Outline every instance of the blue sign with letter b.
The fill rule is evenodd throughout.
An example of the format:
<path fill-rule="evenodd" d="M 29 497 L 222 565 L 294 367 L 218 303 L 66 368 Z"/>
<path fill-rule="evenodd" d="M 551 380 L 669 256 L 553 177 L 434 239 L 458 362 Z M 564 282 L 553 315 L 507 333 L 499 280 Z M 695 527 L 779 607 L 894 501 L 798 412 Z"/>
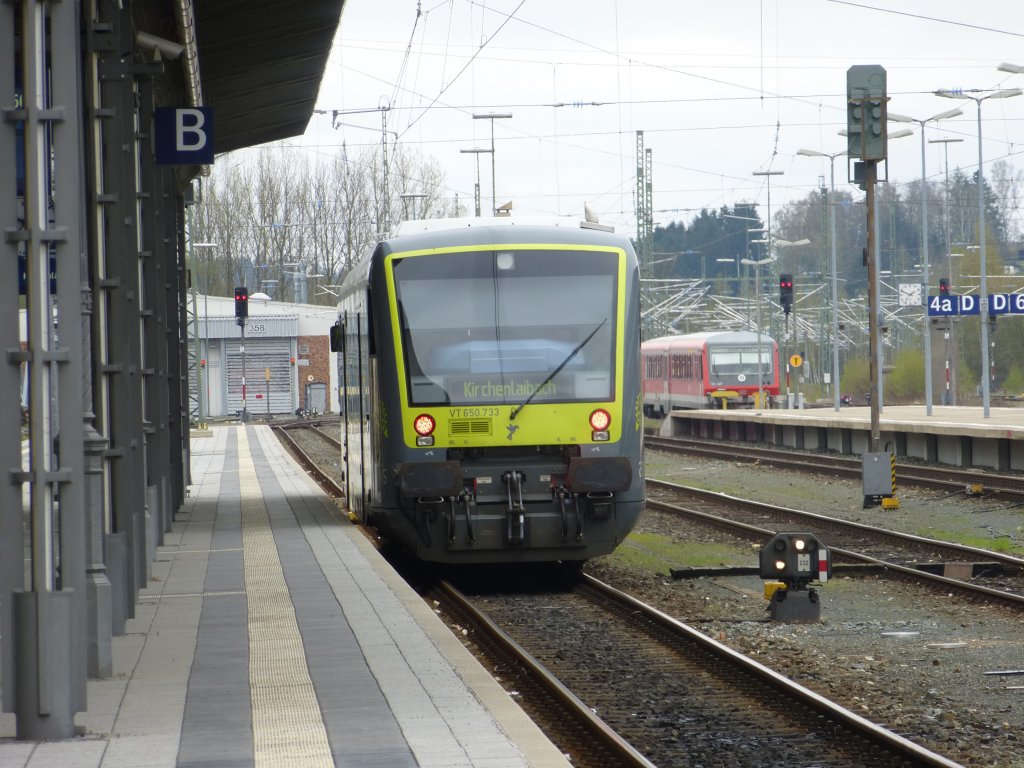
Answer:
<path fill-rule="evenodd" d="M 213 110 L 209 107 L 188 108 L 156 107 L 154 115 L 155 150 L 156 163 L 162 165 L 208 165 L 214 162 L 214 133 Z"/>

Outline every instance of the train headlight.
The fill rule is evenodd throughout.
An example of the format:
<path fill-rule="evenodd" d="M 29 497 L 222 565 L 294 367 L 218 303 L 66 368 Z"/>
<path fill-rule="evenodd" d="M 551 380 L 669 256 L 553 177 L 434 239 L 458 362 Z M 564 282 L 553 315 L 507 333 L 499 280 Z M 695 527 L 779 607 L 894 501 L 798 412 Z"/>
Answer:
<path fill-rule="evenodd" d="M 433 433 L 436 427 L 436 422 L 434 418 L 428 414 L 420 414 L 415 419 L 413 425 L 417 435 L 416 442 L 417 446 L 425 447 L 434 445 L 434 440 Z"/>
<path fill-rule="evenodd" d="M 592 439 L 596 441 L 608 441 L 609 437 L 608 428 L 612 419 L 609 412 L 603 409 L 596 409 L 589 415 L 589 420 L 592 431 Z"/>

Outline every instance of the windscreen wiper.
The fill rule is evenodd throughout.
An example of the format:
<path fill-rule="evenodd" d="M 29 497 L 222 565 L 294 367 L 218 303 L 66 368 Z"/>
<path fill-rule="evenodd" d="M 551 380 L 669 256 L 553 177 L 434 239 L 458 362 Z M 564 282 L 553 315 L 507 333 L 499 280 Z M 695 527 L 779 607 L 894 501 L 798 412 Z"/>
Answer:
<path fill-rule="evenodd" d="M 603 326 L 607 321 L 606 317 L 598 325 L 588 336 L 579 343 L 557 367 L 553 370 L 550 373 L 541 384 L 537 386 L 526 400 L 521 404 L 512 410 L 509 418 L 512 420 L 533 400 L 537 393 L 543 389 L 570 361 L 591 339 Z"/>

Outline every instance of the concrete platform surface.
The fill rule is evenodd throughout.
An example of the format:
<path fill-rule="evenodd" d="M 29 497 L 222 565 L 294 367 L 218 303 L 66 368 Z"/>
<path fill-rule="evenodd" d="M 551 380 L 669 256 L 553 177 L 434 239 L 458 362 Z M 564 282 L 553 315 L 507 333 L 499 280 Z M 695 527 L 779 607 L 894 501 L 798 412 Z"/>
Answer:
<path fill-rule="evenodd" d="M 88 710 L 75 717 L 82 736 L 68 741 L 17 742 L 14 715 L 0 715 L 0 768 L 192 768 L 348 766 L 394 768 L 475 768 L 566 767 L 570 764 L 414 591 L 408 587 L 282 449 L 268 426 L 213 426 L 208 439 L 193 440 L 191 493 L 157 553 L 151 578 L 123 635 L 113 639 L 115 675 L 88 683 Z"/>

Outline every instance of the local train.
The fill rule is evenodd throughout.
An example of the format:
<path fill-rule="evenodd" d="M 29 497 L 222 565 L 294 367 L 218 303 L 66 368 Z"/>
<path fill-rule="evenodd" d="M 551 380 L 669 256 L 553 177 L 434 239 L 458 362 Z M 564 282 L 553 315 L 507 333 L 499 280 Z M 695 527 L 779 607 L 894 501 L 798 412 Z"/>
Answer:
<path fill-rule="evenodd" d="M 602 226 L 563 217 L 538 219 L 500 218 L 405 222 L 350 273 L 341 287 L 338 324 L 332 329 L 332 349 L 338 352 L 343 451 L 342 466 L 349 513 L 421 561 L 446 564 L 559 563 L 575 570 L 586 559 L 611 552 L 632 529 L 644 504 L 638 262 L 629 240 Z"/>
<path fill-rule="evenodd" d="M 729 332 L 723 331 L 667 336 L 645 341 L 642 345 L 644 412 L 649 417 L 662 416 L 675 409 L 754 407 L 760 390 L 766 401 L 780 393 L 780 379 L 777 341 L 766 335 L 753 332 Z"/>

